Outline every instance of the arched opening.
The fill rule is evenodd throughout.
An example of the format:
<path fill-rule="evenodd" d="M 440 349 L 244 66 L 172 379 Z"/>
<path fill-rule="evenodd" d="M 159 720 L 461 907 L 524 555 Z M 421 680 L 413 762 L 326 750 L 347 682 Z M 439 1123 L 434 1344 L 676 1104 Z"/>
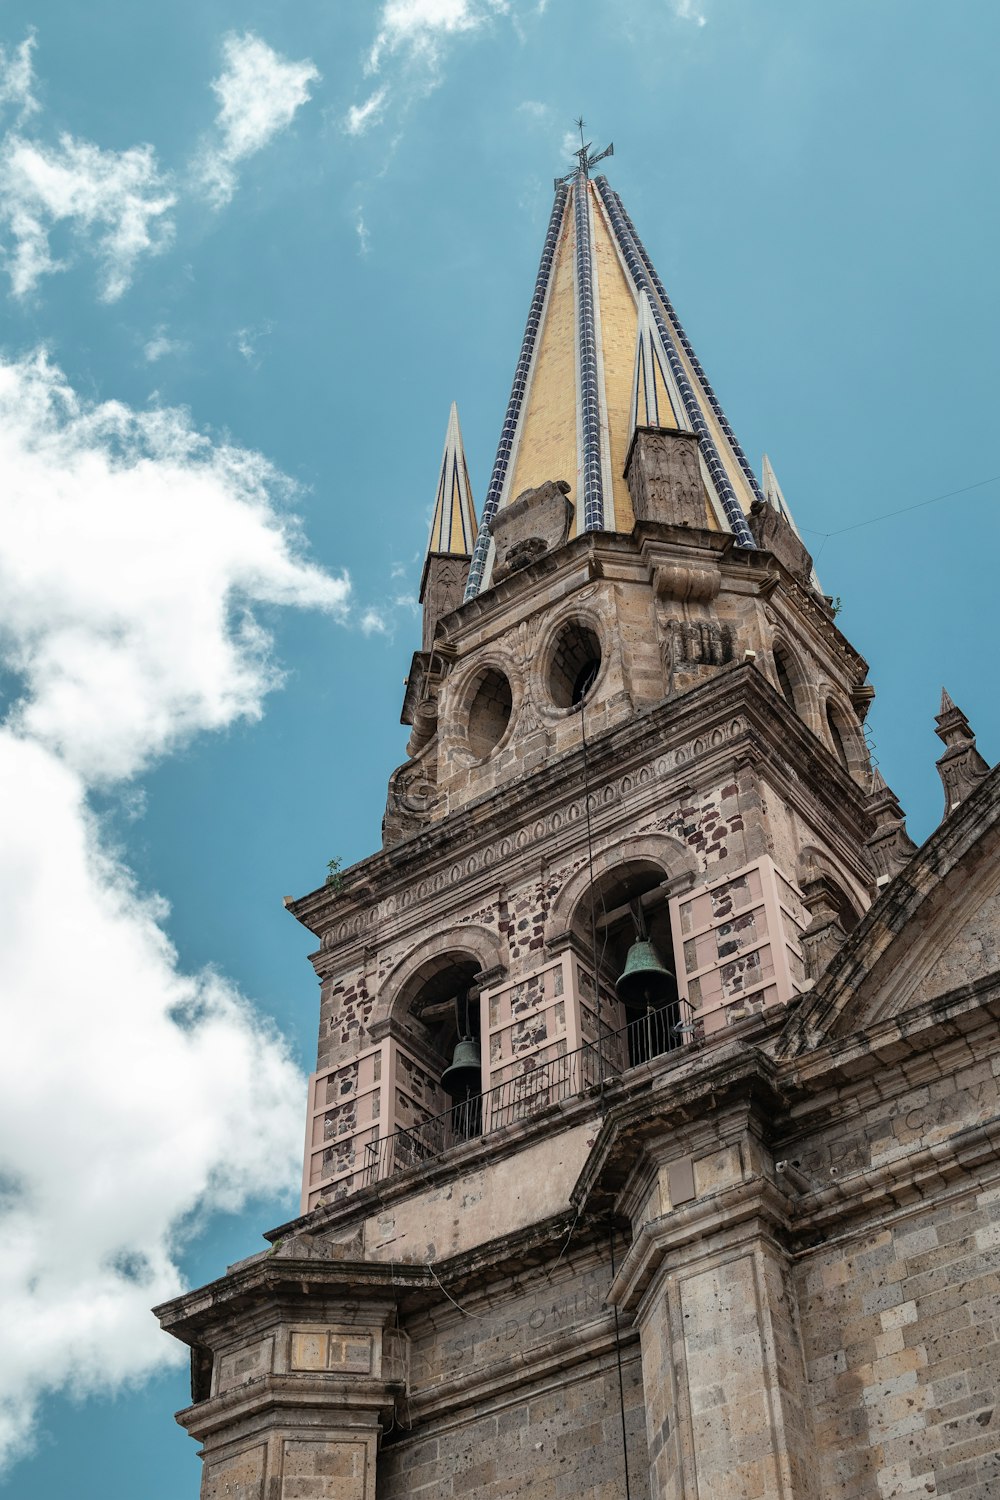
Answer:
<path fill-rule="evenodd" d="M 648 860 L 638 860 L 621 864 L 601 876 L 576 907 L 572 927 L 581 954 L 596 956 L 597 971 L 611 1021 L 617 1022 L 620 1056 L 616 1059 L 620 1066 L 633 1066 L 675 1049 L 691 1036 L 692 1026 L 681 1018 L 673 954 L 673 943 L 664 869 Z"/>
<path fill-rule="evenodd" d="M 415 1038 L 429 1071 L 441 1091 L 436 1101 L 441 1114 L 449 1114 L 444 1124 L 452 1140 L 469 1139 L 481 1133 L 481 1109 L 482 1079 L 480 1007 L 476 979 L 482 968 L 477 960 L 462 954 L 445 954 L 429 960 L 411 977 L 394 1008 L 403 1026 Z M 437 1139 L 442 1127 L 436 1125 L 433 1139 L 428 1138 L 427 1147 L 439 1149 L 447 1141 Z M 419 1131 L 413 1130 L 414 1141 L 421 1141 Z"/>
<path fill-rule="evenodd" d="M 595 631 L 582 621 L 576 620 L 564 625 L 557 636 L 549 661 L 547 673 L 548 691 L 555 706 L 562 709 L 570 709 L 581 703 L 590 691 L 600 671 L 602 656 L 600 640 Z"/>
<path fill-rule="evenodd" d="M 504 674 L 495 668 L 488 668 L 482 673 L 473 695 L 467 720 L 467 739 L 470 750 L 479 760 L 485 760 L 497 746 L 505 734 L 512 713 L 512 692 L 510 683 Z"/>

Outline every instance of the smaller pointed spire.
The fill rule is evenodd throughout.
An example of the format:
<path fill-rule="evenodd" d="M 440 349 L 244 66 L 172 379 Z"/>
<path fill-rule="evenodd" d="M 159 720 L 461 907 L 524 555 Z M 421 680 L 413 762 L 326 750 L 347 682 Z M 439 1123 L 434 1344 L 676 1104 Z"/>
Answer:
<path fill-rule="evenodd" d="M 946 746 L 945 752 L 936 762 L 945 792 L 945 819 L 966 798 L 989 772 L 989 766 L 976 747 L 975 737 L 965 713 L 957 707 L 946 690 L 942 689 L 941 711 L 936 717 L 936 734 Z"/>
<path fill-rule="evenodd" d="M 438 620 L 461 603 L 468 579 L 469 563 L 476 542 L 477 526 L 456 404 L 451 405 L 427 552 L 422 573 L 418 598 L 423 608 L 423 651 L 428 651 L 432 644 Z"/>
<path fill-rule="evenodd" d="M 451 405 L 427 554 L 435 553 L 462 556 L 471 556 L 477 533 L 477 525 L 456 404 Z"/>

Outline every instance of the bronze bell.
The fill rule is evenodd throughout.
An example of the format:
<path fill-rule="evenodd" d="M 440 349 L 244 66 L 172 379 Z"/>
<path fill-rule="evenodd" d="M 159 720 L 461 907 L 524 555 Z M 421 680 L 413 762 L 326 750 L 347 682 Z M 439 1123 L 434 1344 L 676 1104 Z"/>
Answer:
<path fill-rule="evenodd" d="M 454 1099 L 463 1099 L 481 1092 L 482 1079 L 480 1050 L 478 1041 L 470 1037 L 461 1037 L 456 1044 L 452 1061 L 442 1076 L 441 1083 L 446 1092 Z"/>
<path fill-rule="evenodd" d="M 627 955 L 625 968 L 616 983 L 617 997 L 632 1010 L 642 1007 L 655 1010 L 676 998 L 673 971 L 667 967 L 653 943 L 647 939 L 639 939 L 632 944 Z"/>

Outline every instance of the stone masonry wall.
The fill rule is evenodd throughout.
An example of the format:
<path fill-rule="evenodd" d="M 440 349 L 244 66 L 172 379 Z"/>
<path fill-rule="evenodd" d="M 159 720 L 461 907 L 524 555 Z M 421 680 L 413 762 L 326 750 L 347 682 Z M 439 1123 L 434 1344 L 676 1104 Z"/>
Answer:
<path fill-rule="evenodd" d="M 800 1269 L 799 1293 L 823 1499 L 849 1495 L 860 1500 L 884 1500 L 913 1495 L 934 1495 L 943 1500 L 989 1500 L 1000 1493 L 1000 1232 L 1000 1187 L 939 1204 L 885 1229 L 875 1229 L 834 1250 L 815 1252 Z"/>
<path fill-rule="evenodd" d="M 457 1419 L 441 1420 L 384 1443 L 378 1462 L 378 1500 L 447 1500 L 467 1496 L 482 1500 L 566 1500 L 620 1500 L 625 1493 L 621 1403 L 615 1358 L 606 1356 L 599 1364 L 535 1386 L 526 1378 L 514 1396 L 498 1403 L 486 1415 L 468 1409 Z M 640 1365 L 634 1343 L 622 1359 L 631 1500 L 650 1500 Z"/>
<path fill-rule="evenodd" d="M 558 1500 L 571 1496 L 618 1500 L 625 1494 L 622 1413 L 612 1314 L 604 1304 L 611 1273 L 605 1253 L 570 1253 L 549 1266 L 485 1286 L 480 1296 L 462 1294 L 460 1308 L 445 1302 L 405 1323 L 409 1355 L 408 1402 L 399 1408 L 397 1426 L 383 1443 L 378 1470 L 378 1500 L 450 1500 L 461 1495 L 491 1500 Z M 621 1352 L 630 1493 L 634 1500 L 649 1500 L 648 1469 L 641 1375 L 636 1337 L 625 1325 Z"/>

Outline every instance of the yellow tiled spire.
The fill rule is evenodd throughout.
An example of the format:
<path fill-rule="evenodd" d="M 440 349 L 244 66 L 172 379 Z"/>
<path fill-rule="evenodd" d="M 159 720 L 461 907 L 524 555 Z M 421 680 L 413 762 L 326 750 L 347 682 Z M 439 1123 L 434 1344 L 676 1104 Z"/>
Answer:
<path fill-rule="evenodd" d="M 582 148 L 578 169 L 559 180 L 515 377 L 483 510 L 483 521 L 470 568 L 466 598 L 489 586 L 493 555 L 490 526 L 499 509 L 549 480 L 567 480 L 575 510 L 574 530 L 631 530 L 635 518 L 623 470 L 636 425 L 669 428 L 696 433 L 705 490 L 707 526 L 732 531 L 741 546 L 755 546 L 746 517 L 763 493 L 619 196 L 603 177 L 589 178 L 589 169 L 598 159 Z"/>
<path fill-rule="evenodd" d="M 477 533 L 477 525 L 456 403 L 451 406 L 427 553 L 471 556 Z"/>

